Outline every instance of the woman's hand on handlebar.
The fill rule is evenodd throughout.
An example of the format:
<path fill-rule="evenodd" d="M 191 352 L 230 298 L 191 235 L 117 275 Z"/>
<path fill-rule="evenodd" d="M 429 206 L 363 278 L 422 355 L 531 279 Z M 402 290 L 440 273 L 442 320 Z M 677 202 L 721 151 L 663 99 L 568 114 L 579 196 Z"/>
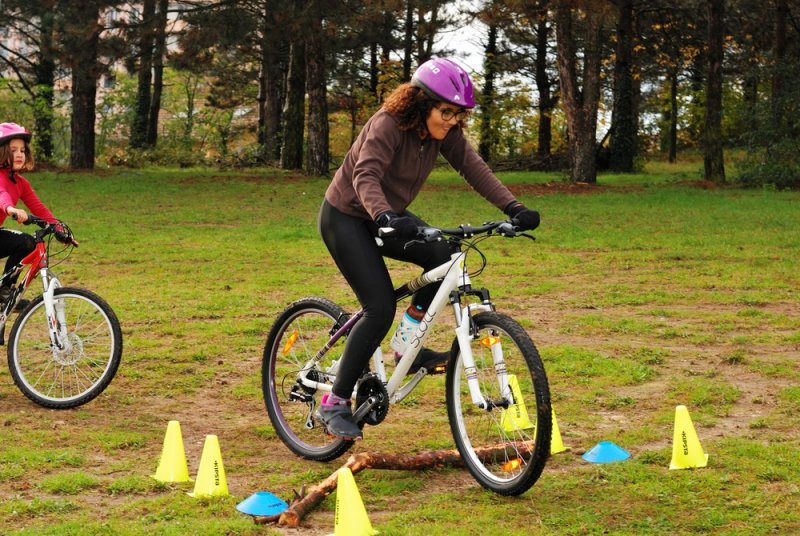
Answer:
<path fill-rule="evenodd" d="M 521 231 L 532 230 L 536 229 L 540 223 L 540 215 L 538 211 L 529 209 L 523 204 L 518 202 L 506 209 L 506 214 L 514 221 Z"/>
<path fill-rule="evenodd" d="M 394 212 L 388 211 L 377 217 L 376 221 L 383 236 L 392 236 L 404 239 L 411 239 L 417 237 L 419 231 L 418 222 L 409 216 L 401 216 Z M 386 229 L 391 229 L 390 232 L 383 231 Z"/>

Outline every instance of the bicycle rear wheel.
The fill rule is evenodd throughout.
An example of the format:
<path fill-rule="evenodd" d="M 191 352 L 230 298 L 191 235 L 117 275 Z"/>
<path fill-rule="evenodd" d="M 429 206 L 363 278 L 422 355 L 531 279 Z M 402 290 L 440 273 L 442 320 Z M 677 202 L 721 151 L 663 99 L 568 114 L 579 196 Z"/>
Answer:
<path fill-rule="evenodd" d="M 315 355 L 324 347 L 346 316 L 344 310 L 325 298 L 310 297 L 295 301 L 281 313 L 271 329 L 265 346 L 262 365 L 262 388 L 267 412 L 277 434 L 292 452 L 305 458 L 320 461 L 328 461 L 339 457 L 353 445 L 353 441 L 342 440 L 328 435 L 323 425 L 316 418 L 315 413 L 324 392 L 304 386 L 298 380 L 300 372 L 311 363 Z M 308 372 L 308 377 L 318 382 L 332 384 L 346 338 L 342 336 Z"/>
<path fill-rule="evenodd" d="M 552 421 L 549 388 L 542 361 L 534 344 L 521 326 L 508 316 L 486 311 L 473 317 L 474 330 L 471 347 L 475 362 L 475 374 L 479 382 L 481 392 L 485 400 L 494 402 L 496 406 L 488 410 L 477 407 L 472 401 L 458 341 L 454 341 L 451 362 L 447 368 L 446 392 L 449 421 L 455 442 L 468 470 L 481 485 L 501 495 L 520 495 L 534 485 L 543 471 L 550 449 Z M 506 372 L 508 387 L 501 391 L 498 372 Z"/>
<path fill-rule="evenodd" d="M 66 340 L 60 340 L 62 348 L 55 347 L 51 342 L 43 296 L 37 297 L 20 313 L 13 326 L 8 345 L 8 365 L 15 383 L 28 398 L 42 406 L 55 409 L 66 409 L 80 406 L 92 400 L 105 390 L 115 375 L 120 364 L 122 351 L 122 337 L 119 322 L 111 307 L 100 297 L 85 289 L 63 287 L 55 290 L 54 299 L 58 321 L 66 323 Z"/>

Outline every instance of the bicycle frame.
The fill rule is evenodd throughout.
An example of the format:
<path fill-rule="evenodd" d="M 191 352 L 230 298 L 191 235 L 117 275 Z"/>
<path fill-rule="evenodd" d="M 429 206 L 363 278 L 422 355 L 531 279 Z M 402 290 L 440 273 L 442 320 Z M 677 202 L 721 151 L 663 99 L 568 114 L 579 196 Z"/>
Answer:
<path fill-rule="evenodd" d="M 378 346 L 372 358 L 376 374 L 385 385 L 391 404 L 404 399 L 416 386 L 427 373 L 420 370 L 402 386 L 407 373 L 421 349 L 437 319 L 448 303 L 452 303 L 456 326 L 455 330 L 473 404 L 482 409 L 488 409 L 492 406 L 506 406 L 508 401 L 486 401 L 482 395 L 475 372 L 475 365 L 470 344 L 471 336 L 470 318 L 473 311 L 489 311 L 494 309 L 485 292 L 482 303 L 468 303 L 462 307 L 457 290 L 468 291 L 471 284 L 469 275 L 464 268 L 465 252 L 457 251 L 452 254 L 450 260 L 410 281 L 396 290 L 398 300 L 408 296 L 427 285 L 441 280 L 441 285 L 427 311 L 413 334 L 405 351 L 387 381 L 382 349 Z M 326 344 L 303 369 L 298 377 L 305 387 L 331 392 L 331 384 L 318 382 L 308 378 L 308 373 L 329 349 L 352 328 L 364 313 L 360 310 L 354 314 L 334 333 Z M 500 343 L 496 343 L 491 346 L 502 394 L 509 392 Z M 357 419 L 369 410 L 369 404 L 364 404 L 355 413 Z M 335 376 L 338 359 L 327 373 Z"/>
<path fill-rule="evenodd" d="M 13 291 L 12 296 L 0 314 L 0 344 L 4 343 L 4 332 L 6 323 L 19 298 L 30 285 L 37 275 L 41 276 L 43 287 L 43 298 L 48 324 L 49 334 L 52 347 L 61 350 L 65 350 L 65 344 L 61 341 L 67 341 L 66 324 L 64 317 L 64 311 L 59 309 L 55 304 L 54 295 L 55 290 L 61 286 L 60 280 L 49 270 L 49 263 L 46 244 L 37 237 L 35 248 L 14 267 L 1 277 L 5 277 L 22 271 L 26 265 L 30 267 Z"/>

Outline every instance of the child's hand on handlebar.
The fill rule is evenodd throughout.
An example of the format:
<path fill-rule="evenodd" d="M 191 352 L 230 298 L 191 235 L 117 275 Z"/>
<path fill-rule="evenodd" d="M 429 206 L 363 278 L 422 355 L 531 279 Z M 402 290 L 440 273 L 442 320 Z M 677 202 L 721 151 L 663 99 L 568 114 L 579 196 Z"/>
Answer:
<path fill-rule="evenodd" d="M 24 223 L 28 220 L 28 215 L 25 211 L 9 206 L 6 210 L 7 215 L 11 216 L 12 218 L 20 223 Z"/>
<path fill-rule="evenodd" d="M 64 244 L 78 246 L 79 242 L 75 239 L 71 232 L 66 226 L 61 223 L 57 223 L 55 226 L 55 230 L 54 235 L 58 241 Z"/>

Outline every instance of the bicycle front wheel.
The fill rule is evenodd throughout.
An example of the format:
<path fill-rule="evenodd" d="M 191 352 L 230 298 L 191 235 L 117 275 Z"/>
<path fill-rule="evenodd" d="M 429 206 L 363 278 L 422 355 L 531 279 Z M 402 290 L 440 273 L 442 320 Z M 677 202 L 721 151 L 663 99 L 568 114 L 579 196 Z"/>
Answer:
<path fill-rule="evenodd" d="M 353 442 L 329 436 L 321 422 L 316 419 L 315 412 L 325 391 L 303 385 L 300 381 L 300 373 L 306 370 L 306 377 L 316 382 L 332 385 L 345 343 L 345 336 L 338 340 L 318 361 L 314 362 L 315 356 L 325 347 L 332 335 L 346 319 L 345 311 L 327 299 L 311 297 L 294 302 L 281 313 L 272 327 L 265 346 L 262 367 L 262 388 L 266 407 L 269 417 L 278 436 L 295 454 L 311 460 L 328 461 L 339 457 L 352 446 Z"/>
<path fill-rule="evenodd" d="M 61 334 L 56 344 L 51 339 L 43 296 L 37 297 L 20 313 L 13 326 L 8 345 L 8 365 L 15 383 L 29 399 L 44 407 L 56 409 L 67 409 L 86 404 L 105 390 L 117 372 L 122 356 L 122 337 L 119 322 L 111 307 L 100 297 L 85 289 L 64 287 L 54 290 L 57 328 Z"/>
<path fill-rule="evenodd" d="M 457 340 L 453 342 L 452 357 L 447 369 L 446 388 L 448 415 L 455 443 L 468 470 L 481 485 L 501 495 L 520 495 L 532 487 L 541 475 L 550 451 L 552 421 L 549 388 L 543 364 L 534 343 L 519 324 L 508 316 L 486 311 L 473 317 L 473 334 L 470 345 L 475 362 L 475 371 L 465 371 L 461 351 Z M 490 404 L 488 409 L 478 407 L 473 401 L 466 379 L 474 375 L 477 379 L 482 397 Z"/>

